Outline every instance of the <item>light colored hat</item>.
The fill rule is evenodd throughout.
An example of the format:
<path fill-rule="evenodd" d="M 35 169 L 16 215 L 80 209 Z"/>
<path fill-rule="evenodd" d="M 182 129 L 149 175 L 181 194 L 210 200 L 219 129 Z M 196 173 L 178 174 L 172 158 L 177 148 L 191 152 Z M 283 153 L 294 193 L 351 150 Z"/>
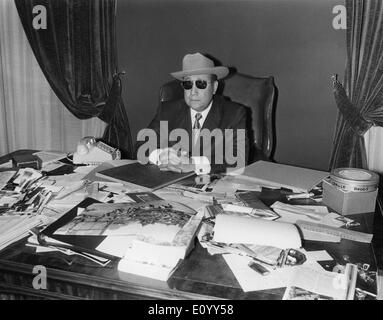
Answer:
<path fill-rule="evenodd" d="M 183 80 L 184 77 L 189 75 L 210 74 L 215 74 L 219 80 L 220 79 L 228 75 L 229 71 L 228 67 L 220 66 L 214 66 L 214 62 L 212 60 L 197 52 L 198 53 L 192 54 L 188 54 L 183 58 L 182 71 L 174 72 L 170 74 L 174 77 L 179 80 Z"/>

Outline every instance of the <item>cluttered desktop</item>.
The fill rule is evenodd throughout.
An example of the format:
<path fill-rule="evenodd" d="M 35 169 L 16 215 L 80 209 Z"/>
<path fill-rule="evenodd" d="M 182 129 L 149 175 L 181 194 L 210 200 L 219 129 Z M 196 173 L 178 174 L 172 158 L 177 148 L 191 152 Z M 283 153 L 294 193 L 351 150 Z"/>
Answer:
<path fill-rule="evenodd" d="M 372 242 L 375 211 L 379 179 L 375 173 L 360 169 L 344 168 L 328 172 L 263 161 L 253 162 L 239 174 L 216 174 L 197 176 L 192 173 L 163 172 L 153 165 L 143 165 L 133 160 L 120 159 L 118 155 L 106 161 L 82 164 L 63 153 L 31 150 L 16 152 L 0 159 L 0 297 L 6 298 L 83 299 L 221 299 L 240 300 L 244 299 L 293 300 L 376 300 L 379 296 L 378 269 Z"/>

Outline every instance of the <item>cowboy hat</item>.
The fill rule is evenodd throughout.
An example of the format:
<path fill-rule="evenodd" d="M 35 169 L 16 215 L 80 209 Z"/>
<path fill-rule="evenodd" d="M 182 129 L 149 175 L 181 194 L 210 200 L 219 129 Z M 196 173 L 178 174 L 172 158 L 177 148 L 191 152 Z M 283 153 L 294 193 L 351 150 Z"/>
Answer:
<path fill-rule="evenodd" d="M 229 71 L 227 67 L 221 66 L 214 66 L 214 62 L 212 60 L 197 52 L 198 53 L 192 54 L 188 54 L 184 56 L 183 61 L 182 67 L 182 71 L 174 72 L 170 74 L 174 77 L 179 80 L 183 80 L 184 77 L 190 75 L 211 74 L 215 74 L 219 80 L 220 79 L 228 75 Z"/>

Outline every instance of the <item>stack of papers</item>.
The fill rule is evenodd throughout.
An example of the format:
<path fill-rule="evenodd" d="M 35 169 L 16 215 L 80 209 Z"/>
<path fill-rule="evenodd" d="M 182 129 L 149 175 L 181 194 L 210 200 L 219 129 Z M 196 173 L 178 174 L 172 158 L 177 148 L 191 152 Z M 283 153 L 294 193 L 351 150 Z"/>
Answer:
<path fill-rule="evenodd" d="M 8 169 L 13 168 L 12 160 L 9 160 L 8 162 L 1 164 L 0 163 L 0 168 L 3 169 Z"/>
<path fill-rule="evenodd" d="M 28 243 L 25 245 L 33 247 L 36 249 L 36 253 L 42 253 L 56 251 L 60 252 L 68 256 L 77 255 L 83 257 L 92 261 L 102 266 L 106 266 L 111 260 L 107 258 L 83 252 L 78 250 L 74 247 L 69 244 L 65 243 L 49 237 L 45 236 L 43 238 L 43 244 L 40 243 L 35 233 L 31 231 L 32 235 L 28 239 Z M 69 264 L 72 263 L 68 261 Z"/>
<path fill-rule="evenodd" d="M 247 166 L 246 166 L 244 171 L 240 176 L 241 178 L 249 180 L 261 185 L 269 187 L 275 187 L 279 188 L 282 187 L 290 189 L 296 192 L 308 192 L 330 174 L 327 172 L 321 171 L 286 165 L 263 161 L 259 161 Z"/>
<path fill-rule="evenodd" d="M 244 292 L 256 291 L 261 290 L 280 288 L 286 287 L 290 281 L 296 267 L 291 267 L 279 268 L 275 270 L 268 268 L 271 272 L 266 276 L 260 274 L 251 269 L 248 265 L 253 259 L 246 256 L 242 256 L 234 254 L 224 254 L 223 257 L 235 276 L 240 285 Z"/>
<path fill-rule="evenodd" d="M 311 221 L 317 222 L 322 221 L 325 215 L 329 213 L 326 206 L 315 206 L 297 205 L 293 205 L 287 204 L 277 201 L 270 205 L 272 209 L 281 216 L 280 220 L 287 222 L 294 223 L 298 220 L 305 219 Z"/>
<path fill-rule="evenodd" d="M 249 265 L 253 261 L 252 257 L 235 254 L 224 254 L 223 257 L 235 276 L 244 292 L 281 288 L 286 288 L 283 299 L 290 300 L 300 300 L 304 299 L 311 300 L 340 300 L 353 299 L 353 293 L 355 288 L 356 276 L 356 265 L 347 264 L 345 273 L 330 272 L 323 269 L 318 261 L 332 260 L 332 257 L 325 251 L 314 251 L 308 252 L 302 249 L 307 258 L 304 264 L 296 266 L 287 266 L 282 268 L 266 266 L 269 272 L 266 276 L 254 271 Z"/>
<path fill-rule="evenodd" d="M 129 273 L 165 281 L 167 280 L 182 261 L 194 247 L 194 238 L 201 223 L 203 216 L 203 211 L 201 210 L 189 219 L 189 220 L 177 233 L 170 243 L 156 243 L 147 239 L 138 238 L 134 239 L 131 246 L 126 251 L 124 256 L 120 261 L 118 267 L 119 272 L 125 273 Z"/>
<path fill-rule="evenodd" d="M 203 217 L 203 212 L 199 213 L 192 209 L 180 203 L 161 200 L 155 194 L 139 192 L 141 193 L 127 193 L 129 197 L 138 202 L 120 203 L 93 203 L 87 206 L 65 225 L 59 226 L 52 235 L 71 236 L 107 236 L 94 250 L 122 258 L 117 269 L 122 273 L 133 273 L 162 280 L 166 280 L 177 265 L 187 255 L 194 245 L 194 238 Z"/>
<path fill-rule="evenodd" d="M 8 179 L 7 183 L 0 192 L 0 206 L 1 212 L 4 212 L 8 214 L 24 214 L 35 215 L 40 213 L 53 196 L 52 186 L 45 184 L 44 181 L 45 177 L 37 170 L 30 168 L 21 168 L 15 174 L 15 171 L 9 172 L 5 172 L 8 174 L 8 178 L 3 176 L 4 181 Z"/>
<path fill-rule="evenodd" d="M 61 152 L 45 151 L 39 151 L 32 154 L 34 155 L 41 159 L 43 169 L 45 169 L 44 167 L 49 164 L 57 161 L 66 157 L 66 154 Z"/>
<path fill-rule="evenodd" d="M 357 266 L 352 264 L 347 264 L 344 273 L 331 272 L 308 265 L 296 267 L 287 287 L 283 299 L 286 300 L 353 300 L 357 275 Z"/>
<path fill-rule="evenodd" d="M 12 216 L 0 216 L 0 250 L 1 250 L 15 242 L 29 235 L 29 230 L 36 227 L 42 225 L 41 221 L 38 217 L 34 216 L 10 215 Z"/>
<path fill-rule="evenodd" d="M 15 172 L 16 171 L 4 171 L 0 172 L 0 190 L 4 188 L 10 179 L 14 176 Z"/>

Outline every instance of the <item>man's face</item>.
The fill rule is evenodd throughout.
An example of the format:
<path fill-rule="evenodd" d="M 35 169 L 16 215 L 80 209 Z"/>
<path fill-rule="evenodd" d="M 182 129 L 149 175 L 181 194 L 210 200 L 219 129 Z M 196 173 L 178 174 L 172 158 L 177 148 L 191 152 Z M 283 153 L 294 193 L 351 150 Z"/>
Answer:
<path fill-rule="evenodd" d="M 212 75 L 193 75 L 184 77 L 184 81 L 193 81 L 193 87 L 189 90 L 184 89 L 184 97 L 185 101 L 188 106 L 196 111 L 200 112 L 207 108 L 211 101 L 217 89 L 218 85 L 218 81 L 212 81 Z M 207 85 L 205 89 L 201 89 L 197 88 L 195 80 L 206 81 Z"/>

